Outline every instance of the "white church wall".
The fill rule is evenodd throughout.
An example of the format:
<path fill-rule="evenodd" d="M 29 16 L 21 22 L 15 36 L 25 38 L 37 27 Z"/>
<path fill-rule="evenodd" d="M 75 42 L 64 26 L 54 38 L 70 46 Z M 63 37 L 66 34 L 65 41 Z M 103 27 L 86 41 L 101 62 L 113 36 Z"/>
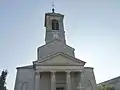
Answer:
<path fill-rule="evenodd" d="M 81 82 L 85 90 L 97 90 L 97 87 L 95 78 L 93 70 L 93 68 L 89 67 L 85 67 L 84 70 L 84 72 L 81 79 Z"/>
<path fill-rule="evenodd" d="M 15 88 L 14 90 L 33 90 L 34 86 L 34 79 L 35 73 L 33 69 L 17 69 L 17 75 L 16 79 Z"/>

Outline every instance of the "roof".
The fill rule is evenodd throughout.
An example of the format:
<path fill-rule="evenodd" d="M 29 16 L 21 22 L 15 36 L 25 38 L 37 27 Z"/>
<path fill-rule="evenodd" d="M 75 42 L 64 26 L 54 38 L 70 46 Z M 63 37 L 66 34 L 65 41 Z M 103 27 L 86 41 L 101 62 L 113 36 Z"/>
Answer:
<path fill-rule="evenodd" d="M 45 15 L 56 16 L 60 16 L 64 17 L 65 16 L 59 13 L 53 13 L 49 12 L 51 13 L 45 13 Z"/>
<path fill-rule="evenodd" d="M 95 69 L 92 67 L 83 67 L 86 69 Z"/>
<path fill-rule="evenodd" d="M 99 83 L 98 85 L 103 84 L 114 84 L 118 82 L 120 82 L 120 76 L 113 78 L 109 80 Z"/>
<path fill-rule="evenodd" d="M 33 65 L 29 65 L 27 66 L 17 67 L 17 69 L 33 69 Z"/>

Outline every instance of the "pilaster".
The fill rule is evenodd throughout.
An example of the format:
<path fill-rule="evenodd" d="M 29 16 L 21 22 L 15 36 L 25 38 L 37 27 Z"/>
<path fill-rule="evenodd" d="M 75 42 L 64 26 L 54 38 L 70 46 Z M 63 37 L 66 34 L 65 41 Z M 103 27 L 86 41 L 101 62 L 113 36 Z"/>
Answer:
<path fill-rule="evenodd" d="M 71 90 L 71 78 L 70 71 L 67 71 L 66 74 L 67 84 L 66 88 L 67 86 L 67 90 Z"/>
<path fill-rule="evenodd" d="M 35 90 L 40 90 L 40 72 L 35 72 Z"/>

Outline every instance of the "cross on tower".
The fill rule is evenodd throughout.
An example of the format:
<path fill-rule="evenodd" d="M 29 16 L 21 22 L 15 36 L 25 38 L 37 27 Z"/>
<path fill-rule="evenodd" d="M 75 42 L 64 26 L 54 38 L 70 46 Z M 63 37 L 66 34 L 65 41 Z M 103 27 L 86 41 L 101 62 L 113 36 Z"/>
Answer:
<path fill-rule="evenodd" d="M 52 4 L 52 10 L 53 14 L 55 10 L 55 6 L 53 2 Z"/>

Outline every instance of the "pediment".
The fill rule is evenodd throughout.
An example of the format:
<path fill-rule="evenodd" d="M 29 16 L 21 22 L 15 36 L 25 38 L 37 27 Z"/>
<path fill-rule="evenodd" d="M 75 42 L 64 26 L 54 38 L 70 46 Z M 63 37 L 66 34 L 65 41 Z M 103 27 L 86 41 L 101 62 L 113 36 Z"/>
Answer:
<path fill-rule="evenodd" d="M 83 61 L 68 55 L 63 53 L 57 53 L 52 55 L 51 55 L 47 57 L 40 61 L 36 61 L 36 64 L 43 65 L 79 65 L 84 66 L 85 62 Z"/>

